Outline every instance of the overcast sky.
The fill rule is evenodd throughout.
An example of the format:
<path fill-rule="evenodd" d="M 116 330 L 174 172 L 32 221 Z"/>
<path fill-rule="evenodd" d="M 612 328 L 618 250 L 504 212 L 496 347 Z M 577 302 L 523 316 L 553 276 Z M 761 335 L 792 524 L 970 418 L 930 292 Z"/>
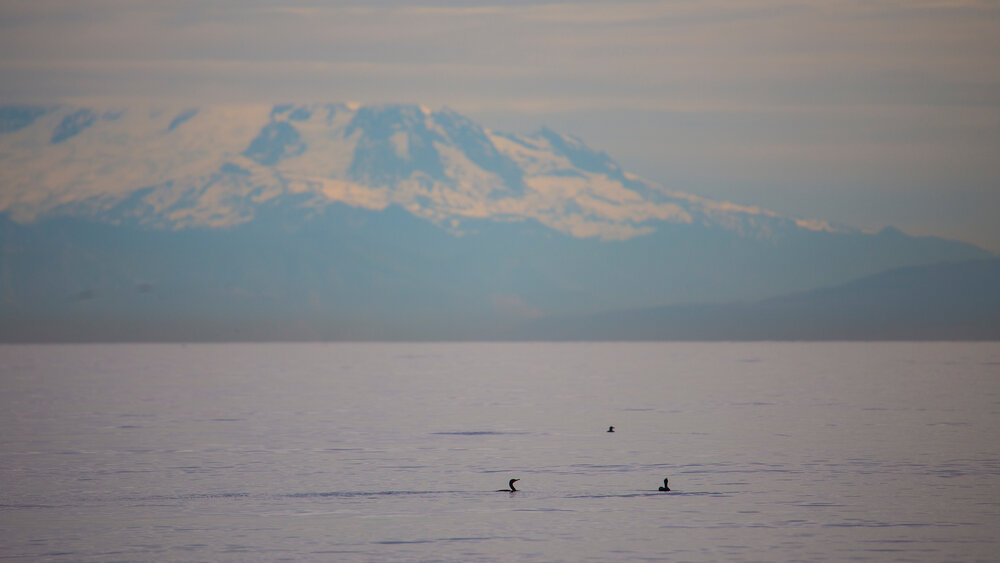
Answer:
<path fill-rule="evenodd" d="M 545 2 L 521 0 L 486 2 L 432 0 L 335 2 L 234 0 L 0 0 L 0 102 L 32 102 L 95 98 L 206 102 L 407 102 L 455 109 L 494 129 L 525 134 L 543 125 L 582 137 L 592 147 L 604 150 L 627 169 L 676 190 L 768 208 L 792 216 L 823 219 L 874 230 L 890 224 L 913 234 L 933 234 L 969 241 L 1000 252 L 1000 2 L 993 0 L 758 0 Z"/>

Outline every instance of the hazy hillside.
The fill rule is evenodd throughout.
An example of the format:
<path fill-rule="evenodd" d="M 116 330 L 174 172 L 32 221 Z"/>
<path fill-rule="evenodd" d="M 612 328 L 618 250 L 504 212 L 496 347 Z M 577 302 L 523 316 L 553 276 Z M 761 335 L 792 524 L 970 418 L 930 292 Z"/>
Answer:
<path fill-rule="evenodd" d="M 834 287 L 789 295 L 752 303 L 714 304 L 671 306 L 570 317 L 541 319 L 521 327 L 511 338 L 570 340 L 1000 340 L 1000 258 L 897 269 Z"/>

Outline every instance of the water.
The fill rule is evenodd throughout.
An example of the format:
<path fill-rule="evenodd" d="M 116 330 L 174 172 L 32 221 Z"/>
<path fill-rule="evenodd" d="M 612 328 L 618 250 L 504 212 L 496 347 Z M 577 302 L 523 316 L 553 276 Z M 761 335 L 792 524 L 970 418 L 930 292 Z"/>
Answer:
<path fill-rule="evenodd" d="M 88 561 L 595 561 L 628 560 L 998 560 L 1000 544 L 1000 345 L 952 343 L 645 344 L 315 344 L 0 346 L 0 557 L 15 560 Z M 517 494 L 493 492 L 519 477 Z M 674 492 L 656 492 L 666 475 Z"/>

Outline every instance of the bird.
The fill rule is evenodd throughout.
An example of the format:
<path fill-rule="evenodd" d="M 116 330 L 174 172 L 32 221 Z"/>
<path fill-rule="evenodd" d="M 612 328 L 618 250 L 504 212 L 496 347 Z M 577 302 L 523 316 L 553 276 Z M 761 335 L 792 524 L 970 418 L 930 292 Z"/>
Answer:
<path fill-rule="evenodd" d="M 609 426 L 607 432 L 611 433 L 615 432 L 614 427 L 615 426 Z"/>
<path fill-rule="evenodd" d="M 663 482 L 664 484 L 663 486 L 659 487 L 659 491 L 664 491 L 668 492 L 672 490 L 668 487 L 668 478 L 664 478 Z"/>
<path fill-rule="evenodd" d="M 510 479 L 509 484 L 509 489 L 502 489 L 495 491 L 498 492 L 515 492 L 518 490 L 514 487 L 514 483 L 520 479 L 513 478 L 515 479 Z"/>

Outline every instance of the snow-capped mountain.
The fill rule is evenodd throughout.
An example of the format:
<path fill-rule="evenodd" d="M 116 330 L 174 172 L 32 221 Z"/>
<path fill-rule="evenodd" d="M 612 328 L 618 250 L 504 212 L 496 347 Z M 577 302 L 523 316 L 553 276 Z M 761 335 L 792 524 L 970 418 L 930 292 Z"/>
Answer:
<path fill-rule="evenodd" d="M 533 220 L 569 236 L 624 240 L 653 233 L 658 222 L 712 224 L 753 236 L 770 236 L 775 227 L 834 231 L 827 222 L 785 219 L 761 209 L 713 201 L 670 190 L 623 171 L 608 155 L 588 148 L 581 140 L 545 129 L 531 136 L 495 133 L 450 110 L 433 111 L 417 106 L 334 105 L 227 106 L 163 109 L 108 106 L 103 108 L 7 106 L 0 111 L 0 210 L 23 222 L 58 214 L 81 215 L 175 229 L 189 227 L 230 227 L 252 220 L 260 204 L 295 195 L 303 205 L 317 207 L 337 202 L 361 209 L 382 210 L 393 204 L 458 234 L 468 219 Z"/>
<path fill-rule="evenodd" d="M 453 111 L 398 105 L 364 105 L 154 107 L 0 106 L 0 340 L 454 339 L 507 337 L 524 320 L 686 303 L 760 299 L 837 284 L 896 267 L 992 257 L 976 246 L 929 237 L 911 237 L 891 228 L 872 234 L 819 221 L 786 217 L 758 208 L 713 201 L 666 188 L 623 171 L 608 155 L 588 148 L 581 140 L 544 129 L 530 136 L 491 132 Z"/>

